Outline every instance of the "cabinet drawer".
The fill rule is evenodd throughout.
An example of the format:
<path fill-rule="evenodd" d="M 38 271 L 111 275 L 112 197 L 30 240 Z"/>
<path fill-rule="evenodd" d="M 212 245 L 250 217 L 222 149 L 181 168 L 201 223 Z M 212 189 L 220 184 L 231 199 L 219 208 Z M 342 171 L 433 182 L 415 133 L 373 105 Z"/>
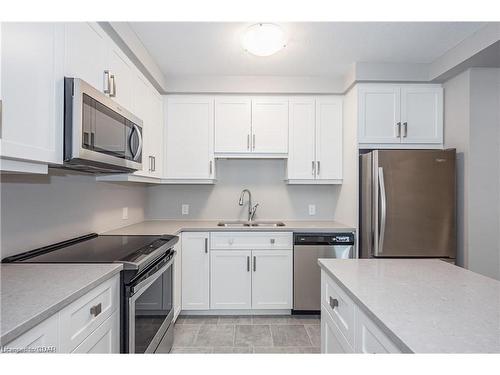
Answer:
<path fill-rule="evenodd" d="M 58 329 L 59 317 L 57 313 L 50 317 L 12 341 L 3 347 L 5 353 L 17 352 L 24 353 L 41 353 L 62 352 L 58 346 Z"/>
<path fill-rule="evenodd" d="M 322 304 L 331 315 L 334 321 L 351 346 L 354 346 L 354 326 L 355 304 L 326 273 L 322 270 L 321 278 L 322 288 L 321 295 Z"/>
<path fill-rule="evenodd" d="M 116 276 L 100 285 L 65 308 L 60 313 L 60 345 L 63 352 L 71 352 L 91 333 L 105 321 L 119 306 L 119 275 Z"/>
<path fill-rule="evenodd" d="M 278 249 L 283 250 L 292 248 L 293 236 L 291 232 L 256 232 L 252 233 L 248 232 L 219 232 L 211 234 L 211 249 L 252 249 L 264 249 L 268 250 L 273 249 Z"/>
<path fill-rule="evenodd" d="M 102 354 L 119 353 L 119 309 L 118 309 L 107 319 L 80 344 L 76 348 L 72 353 L 81 353 Z"/>
<path fill-rule="evenodd" d="M 343 334 L 340 331 L 329 312 L 327 310 L 325 306 L 321 306 L 321 353 L 329 354 L 342 353 L 353 353 L 352 347 L 347 341 Z"/>
<path fill-rule="evenodd" d="M 401 353 L 397 346 L 377 327 L 365 313 L 358 308 L 356 308 L 355 348 L 357 353 Z"/>

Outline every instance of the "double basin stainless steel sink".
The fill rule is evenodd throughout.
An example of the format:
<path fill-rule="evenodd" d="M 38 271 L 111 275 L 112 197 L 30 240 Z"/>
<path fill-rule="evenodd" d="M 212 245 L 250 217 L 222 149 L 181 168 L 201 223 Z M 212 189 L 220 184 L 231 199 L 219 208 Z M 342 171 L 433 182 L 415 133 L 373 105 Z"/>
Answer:
<path fill-rule="evenodd" d="M 236 220 L 234 221 L 222 221 L 217 224 L 218 226 L 223 227 L 284 227 L 285 223 L 278 221 L 244 221 Z"/>

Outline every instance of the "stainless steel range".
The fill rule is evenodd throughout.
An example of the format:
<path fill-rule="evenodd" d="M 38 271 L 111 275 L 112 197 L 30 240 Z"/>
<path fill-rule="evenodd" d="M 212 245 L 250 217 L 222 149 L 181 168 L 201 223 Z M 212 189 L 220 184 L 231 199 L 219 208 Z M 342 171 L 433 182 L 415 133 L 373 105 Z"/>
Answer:
<path fill-rule="evenodd" d="M 175 253 L 173 247 L 178 240 L 177 236 L 166 235 L 160 236 L 99 236 L 95 233 L 55 244 L 3 259 L 2 262 L 33 263 L 122 263 L 124 268 L 121 274 L 121 309 L 120 313 L 121 335 L 121 353 L 168 353 L 172 347 L 173 339 L 173 264 Z"/>

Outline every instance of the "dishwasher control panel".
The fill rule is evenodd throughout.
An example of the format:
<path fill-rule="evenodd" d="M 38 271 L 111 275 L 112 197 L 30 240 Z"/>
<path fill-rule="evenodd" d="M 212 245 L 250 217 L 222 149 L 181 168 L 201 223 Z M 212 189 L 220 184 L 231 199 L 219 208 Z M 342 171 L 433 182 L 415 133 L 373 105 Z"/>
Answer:
<path fill-rule="evenodd" d="M 348 233 L 296 233 L 294 236 L 294 244 L 297 245 L 354 245 L 354 233 L 350 232 Z"/>

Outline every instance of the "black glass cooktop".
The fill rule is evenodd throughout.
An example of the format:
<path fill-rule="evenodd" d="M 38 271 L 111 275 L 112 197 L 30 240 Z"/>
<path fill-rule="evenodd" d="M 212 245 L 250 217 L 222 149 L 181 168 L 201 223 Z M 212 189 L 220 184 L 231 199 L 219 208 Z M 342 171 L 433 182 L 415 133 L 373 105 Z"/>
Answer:
<path fill-rule="evenodd" d="M 4 259 L 3 262 L 47 263 L 100 263 L 127 262 L 139 264 L 152 253 L 161 248 L 166 252 L 177 242 L 178 238 L 170 235 L 154 236 L 146 235 L 129 236 L 101 235 L 93 234 L 86 236 L 45 247 Z"/>

